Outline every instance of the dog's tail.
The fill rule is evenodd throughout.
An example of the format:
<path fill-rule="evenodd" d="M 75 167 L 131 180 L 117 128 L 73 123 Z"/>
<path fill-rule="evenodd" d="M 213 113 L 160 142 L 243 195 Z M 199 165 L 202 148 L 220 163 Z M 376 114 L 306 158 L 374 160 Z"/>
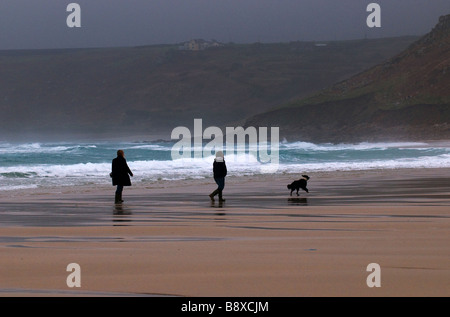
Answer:
<path fill-rule="evenodd" d="M 291 185 L 290 184 L 286 186 L 288 187 L 286 188 L 291 189 Z"/>

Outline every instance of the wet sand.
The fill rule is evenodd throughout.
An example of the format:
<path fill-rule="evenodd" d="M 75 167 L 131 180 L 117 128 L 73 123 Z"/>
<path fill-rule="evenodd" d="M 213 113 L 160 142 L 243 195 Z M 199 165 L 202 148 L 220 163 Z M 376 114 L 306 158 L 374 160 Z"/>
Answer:
<path fill-rule="evenodd" d="M 296 175 L 267 175 L 255 177 L 228 177 L 224 194 L 226 203 L 211 203 L 207 194 L 215 188 L 212 180 L 197 180 L 143 184 L 135 183 L 123 192 L 124 204 L 114 205 L 114 188 L 107 183 L 103 186 L 42 189 L 0 193 L 0 296 L 221 296 L 225 297 L 384 296 L 450 296 L 450 169 L 424 169 L 353 172 L 310 173 L 309 192 L 290 197 L 286 185 L 295 179 Z M 68 263 L 78 263 L 81 268 L 81 287 L 69 288 L 66 281 L 69 274 L 66 270 Z M 366 269 L 369 263 L 379 263 L 381 270 L 381 287 L 368 288 L 366 280 L 370 273 Z"/>

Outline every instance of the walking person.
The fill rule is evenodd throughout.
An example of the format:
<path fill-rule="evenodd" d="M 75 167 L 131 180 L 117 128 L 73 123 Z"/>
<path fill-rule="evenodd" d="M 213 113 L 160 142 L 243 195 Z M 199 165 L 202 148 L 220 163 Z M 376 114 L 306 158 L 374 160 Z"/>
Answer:
<path fill-rule="evenodd" d="M 113 186 L 117 186 L 115 194 L 115 204 L 123 202 L 122 198 L 122 194 L 124 186 L 131 186 L 130 176 L 134 176 L 127 164 L 123 150 L 117 150 L 117 157 L 112 160 L 112 171 L 110 175 L 112 179 Z"/>
<path fill-rule="evenodd" d="M 227 174 L 227 169 L 224 158 L 224 155 L 222 151 L 219 151 L 216 153 L 216 157 L 213 164 L 213 171 L 214 179 L 216 183 L 219 187 L 209 195 L 210 199 L 214 202 L 214 197 L 218 194 L 219 198 L 219 202 L 224 202 L 225 200 L 222 195 L 223 190 L 225 186 L 225 178 Z"/>

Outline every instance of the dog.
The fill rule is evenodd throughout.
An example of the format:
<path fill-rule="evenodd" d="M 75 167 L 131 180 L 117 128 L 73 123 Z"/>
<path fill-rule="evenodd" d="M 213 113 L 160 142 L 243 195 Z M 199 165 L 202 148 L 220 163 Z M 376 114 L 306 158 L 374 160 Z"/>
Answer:
<path fill-rule="evenodd" d="M 307 186 L 307 181 L 311 178 L 307 175 L 302 175 L 302 178 L 299 180 L 293 181 L 291 184 L 287 185 L 287 188 L 290 189 L 290 196 L 292 196 L 293 191 L 296 190 L 296 193 L 298 197 L 299 195 L 299 190 L 301 189 L 309 193 L 309 192 L 306 186 Z"/>

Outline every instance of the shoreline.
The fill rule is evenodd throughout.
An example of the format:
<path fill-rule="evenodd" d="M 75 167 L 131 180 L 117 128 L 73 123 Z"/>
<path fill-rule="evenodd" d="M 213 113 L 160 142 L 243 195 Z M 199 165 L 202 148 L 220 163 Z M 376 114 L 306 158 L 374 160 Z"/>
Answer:
<path fill-rule="evenodd" d="M 226 180 L 228 184 L 237 185 L 242 182 L 251 181 L 266 182 L 267 185 L 280 192 L 284 191 L 286 185 L 296 179 L 301 178 L 301 174 L 308 174 L 312 178 L 309 183 L 309 187 L 315 184 L 322 186 L 328 183 L 335 183 L 337 179 L 342 179 L 346 181 L 355 180 L 364 178 L 372 181 L 372 179 L 381 181 L 382 177 L 385 181 L 405 179 L 432 178 L 443 178 L 450 177 L 450 168 L 445 167 L 443 168 L 402 168 L 351 170 L 321 171 L 301 171 L 281 173 L 264 173 L 252 175 L 232 176 L 227 176 Z M 104 192 L 114 192 L 115 188 L 112 186 L 109 178 L 105 178 L 105 182 L 100 184 L 91 183 L 80 185 L 48 186 L 42 187 L 12 189 L 8 190 L 0 191 L 0 201 L 7 201 L 15 199 L 17 197 L 23 198 L 43 195 L 51 195 L 77 193 Z M 204 178 L 189 178 L 177 180 L 167 180 L 161 179 L 157 180 L 136 182 L 135 179 L 131 178 L 132 186 L 124 188 L 125 191 L 172 189 L 189 193 L 188 186 L 192 186 L 197 187 L 197 185 L 214 187 L 215 183 L 212 177 L 206 177 Z"/>
<path fill-rule="evenodd" d="M 449 296 L 450 256 L 448 231 L 450 227 L 450 195 L 448 191 L 449 169 L 423 169 L 419 170 L 385 170 L 309 173 L 309 195 L 302 191 L 299 197 L 290 197 L 286 185 L 295 179 L 294 174 L 233 177 L 228 179 L 224 190 L 225 204 L 211 203 L 207 195 L 215 186 L 212 179 L 162 182 L 124 188 L 124 204 L 114 205 L 114 186 L 76 187 L 20 192 L 8 196 L 1 192 L 0 275 L 2 279 L 0 296 L 224 296 L 228 297 L 253 296 L 284 297 L 337 296 Z M 382 283 L 380 288 L 369 288 L 366 284 L 368 263 L 378 263 L 381 268 Z M 81 289 L 68 288 L 66 266 L 74 262 L 81 266 Z"/>

